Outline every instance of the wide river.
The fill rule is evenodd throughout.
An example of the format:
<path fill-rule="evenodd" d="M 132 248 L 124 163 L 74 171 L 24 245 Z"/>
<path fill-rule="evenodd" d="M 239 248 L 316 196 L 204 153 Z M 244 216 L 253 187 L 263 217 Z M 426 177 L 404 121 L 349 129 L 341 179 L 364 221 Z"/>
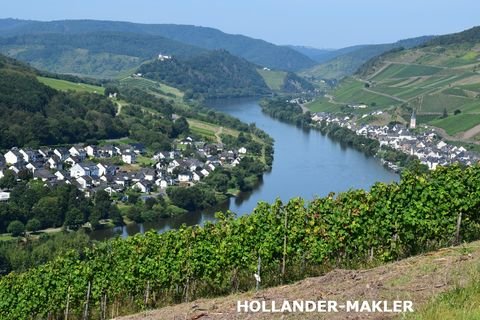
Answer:
<path fill-rule="evenodd" d="M 286 202 L 291 198 L 300 196 L 309 201 L 317 196 L 321 197 L 326 195 L 330 192 L 339 192 L 354 188 L 368 189 L 377 181 L 385 182 L 398 181 L 399 176 L 385 169 L 377 159 L 366 156 L 362 153 L 350 148 L 345 147 L 314 130 L 306 130 L 273 119 L 262 113 L 257 99 L 228 99 L 209 102 L 210 107 L 231 115 L 247 123 L 255 123 L 257 127 L 265 131 L 275 140 L 274 149 L 274 159 L 272 170 L 264 174 L 263 180 L 253 192 L 242 194 L 236 198 L 231 198 L 229 202 L 221 206 L 208 211 L 191 213 L 158 221 L 154 223 L 137 224 L 106 230 L 93 231 L 91 235 L 94 239 L 104 239 L 119 234 L 126 236 L 152 229 L 162 232 L 173 228 L 177 228 L 184 223 L 188 225 L 201 224 L 206 221 L 214 219 L 214 212 L 228 209 L 240 215 L 252 212 L 258 201 L 273 202 L 277 197 Z"/>

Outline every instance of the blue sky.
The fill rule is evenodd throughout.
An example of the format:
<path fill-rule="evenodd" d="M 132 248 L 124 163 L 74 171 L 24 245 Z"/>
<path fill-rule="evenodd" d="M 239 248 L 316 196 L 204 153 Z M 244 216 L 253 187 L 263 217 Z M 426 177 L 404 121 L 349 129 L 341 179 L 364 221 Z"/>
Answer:
<path fill-rule="evenodd" d="M 0 17 L 7 17 L 40 20 L 78 19 L 85 18 L 92 19 L 115 20 L 149 23 L 166 23 L 189 24 L 213 27 L 228 33 L 242 34 L 280 44 L 294 44 L 312 46 L 320 48 L 337 48 L 355 44 L 392 42 L 401 39 L 423 35 L 452 33 L 480 24 L 480 1 L 476 0 L 316 0 L 297 0 L 293 1 L 275 0 L 242 0 L 238 1 L 224 0 L 156 0 L 29 0 L 4 0 L 1 6 Z"/>

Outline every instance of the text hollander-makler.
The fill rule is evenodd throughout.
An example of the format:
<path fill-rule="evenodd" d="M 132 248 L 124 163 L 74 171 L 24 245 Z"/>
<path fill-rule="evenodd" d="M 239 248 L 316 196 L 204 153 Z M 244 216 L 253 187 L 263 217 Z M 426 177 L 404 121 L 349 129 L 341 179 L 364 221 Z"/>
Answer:
<path fill-rule="evenodd" d="M 343 302 L 339 302 L 334 300 L 291 300 L 276 301 L 254 300 L 239 300 L 237 303 L 237 313 L 255 313 L 259 312 L 268 313 L 300 313 L 307 312 L 330 313 L 340 312 L 365 313 L 409 313 L 414 311 L 412 301 L 395 300 L 391 301 L 383 300 L 366 300 L 362 301 L 356 300 L 348 300 Z"/>

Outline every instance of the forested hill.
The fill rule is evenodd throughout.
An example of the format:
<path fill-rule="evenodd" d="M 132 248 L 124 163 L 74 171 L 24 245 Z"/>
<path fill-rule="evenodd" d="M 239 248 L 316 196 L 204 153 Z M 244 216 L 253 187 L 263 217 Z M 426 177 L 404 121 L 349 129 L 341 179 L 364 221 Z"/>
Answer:
<path fill-rule="evenodd" d="M 230 97 L 248 96 L 265 94 L 270 92 L 262 77 L 256 70 L 256 66 L 241 58 L 236 57 L 223 50 L 217 50 L 185 60 L 175 58 L 164 60 L 157 60 L 143 65 L 139 68 L 138 72 L 142 73 L 144 77 L 154 80 L 164 82 L 172 86 L 177 87 L 185 91 L 185 98 L 207 98 Z"/>
<path fill-rule="evenodd" d="M 0 52 L 29 63 L 39 69 L 57 73 L 65 73 L 101 77 L 113 77 L 120 73 L 136 68 L 142 63 L 151 59 L 161 53 L 184 58 L 191 57 L 206 52 L 206 50 L 161 37 L 143 34 L 112 32 L 97 32 L 93 33 L 83 33 L 72 36 L 71 34 L 59 33 L 28 34 L 9 37 L 0 37 Z"/>
<path fill-rule="evenodd" d="M 106 32 L 132 33 L 155 36 L 159 36 L 208 50 L 225 49 L 237 56 L 259 65 L 282 70 L 295 71 L 313 66 L 315 61 L 302 54 L 286 46 L 278 46 L 265 41 L 244 36 L 228 34 L 216 29 L 211 28 L 186 25 L 162 24 L 142 24 L 125 22 L 86 20 L 68 20 L 45 22 L 8 19 L 0 19 L 0 36 L 6 37 L 13 36 L 44 33 L 72 34 Z"/>
<path fill-rule="evenodd" d="M 67 143 L 71 143 L 93 139 L 113 138 L 123 136 L 128 132 L 124 124 L 115 117 L 116 108 L 108 99 L 103 96 L 96 94 L 65 92 L 59 92 L 39 82 L 36 77 L 35 70 L 16 61 L 0 55 L 0 115 L 0 148 L 9 148 L 15 146 L 32 146 Z"/>

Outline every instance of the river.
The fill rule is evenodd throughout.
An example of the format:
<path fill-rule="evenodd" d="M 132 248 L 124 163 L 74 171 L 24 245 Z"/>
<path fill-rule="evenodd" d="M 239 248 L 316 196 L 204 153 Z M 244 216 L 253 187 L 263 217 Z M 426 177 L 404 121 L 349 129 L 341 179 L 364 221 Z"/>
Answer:
<path fill-rule="evenodd" d="M 212 101 L 208 105 L 213 109 L 224 112 L 237 118 L 246 123 L 255 123 L 257 127 L 265 131 L 275 140 L 274 149 L 274 160 L 271 171 L 264 174 L 263 179 L 253 192 L 245 193 L 236 198 L 231 198 L 228 203 L 214 209 L 200 212 L 191 213 L 150 223 L 120 227 L 113 229 L 93 231 L 91 237 L 100 240 L 119 234 L 126 236 L 152 229 L 162 232 L 173 228 L 177 228 L 184 223 L 188 225 L 200 224 L 214 219 L 214 212 L 229 209 L 240 215 L 252 212 L 258 201 L 273 202 L 277 197 L 286 202 L 291 198 L 300 196 L 307 200 L 324 196 L 331 192 L 339 192 L 354 188 L 368 189 L 377 181 L 386 182 L 399 181 L 398 175 L 385 169 L 377 159 L 367 156 L 362 153 L 333 141 L 317 131 L 298 128 L 271 118 L 262 112 L 257 99 L 227 99 Z"/>

